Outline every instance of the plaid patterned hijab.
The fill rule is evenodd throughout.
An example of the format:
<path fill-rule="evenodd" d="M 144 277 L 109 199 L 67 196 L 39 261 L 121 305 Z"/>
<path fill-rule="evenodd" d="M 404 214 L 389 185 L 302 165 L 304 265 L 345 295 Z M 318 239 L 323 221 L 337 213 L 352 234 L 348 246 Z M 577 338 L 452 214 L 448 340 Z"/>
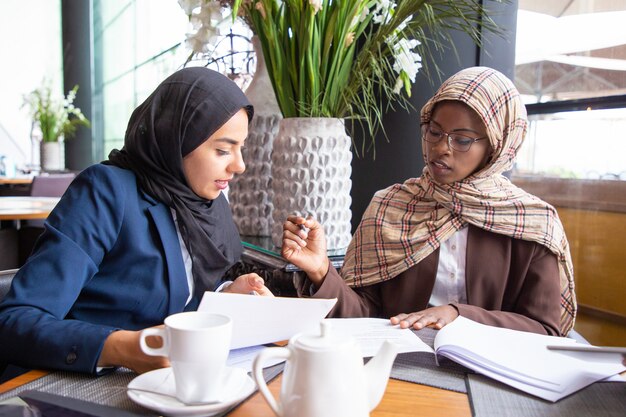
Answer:
<path fill-rule="evenodd" d="M 421 123 L 429 122 L 435 104 L 444 100 L 461 101 L 474 110 L 484 122 L 494 155 L 484 168 L 461 181 L 442 186 L 433 180 L 427 166 L 421 176 L 377 192 L 368 207 L 348 248 L 342 274 L 348 285 L 356 287 L 365 286 L 391 279 L 415 265 L 433 252 L 454 233 L 465 225 L 470 224 L 491 232 L 538 243 L 548 248 L 557 256 L 559 263 L 561 290 L 561 330 L 564 335 L 573 327 L 576 310 L 572 261 L 565 233 L 556 211 L 551 205 L 513 185 L 502 173 L 512 167 L 516 154 L 524 139 L 527 127 L 527 121 L 525 108 L 513 83 L 498 71 L 484 67 L 475 67 L 460 71 L 445 82 L 421 110 Z"/>

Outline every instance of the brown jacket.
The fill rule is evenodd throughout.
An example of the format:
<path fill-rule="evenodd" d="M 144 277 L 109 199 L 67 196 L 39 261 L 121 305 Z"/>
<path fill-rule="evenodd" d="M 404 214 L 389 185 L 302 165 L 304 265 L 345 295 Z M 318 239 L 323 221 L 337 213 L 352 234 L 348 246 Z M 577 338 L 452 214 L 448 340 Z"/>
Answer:
<path fill-rule="evenodd" d="M 536 243 L 492 233 L 469 225 L 466 259 L 466 287 L 468 304 L 453 304 L 462 316 L 484 324 L 550 335 L 560 335 L 560 294 L 557 258 L 545 247 Z M 415 312 L 427 308 L 435 281 L 440 250 L 436 250 L 421 262 L 391 280 L 354 290 L 347 286 L 337 271 L 331 267 L 321 287 L 312 296 L 316 298 L 339 298 L 329 317 L 378 317 L 387 318 L 398 314 Z M 311 282 L 307 278 L 299 287 L 300 294 L 310 294 Z"/>

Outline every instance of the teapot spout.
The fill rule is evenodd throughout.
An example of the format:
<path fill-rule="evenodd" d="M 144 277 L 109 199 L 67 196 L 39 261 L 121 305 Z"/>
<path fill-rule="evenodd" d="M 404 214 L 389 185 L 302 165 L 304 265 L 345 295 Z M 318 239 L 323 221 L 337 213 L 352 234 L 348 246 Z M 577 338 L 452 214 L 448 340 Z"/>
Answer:
<path fill-rule="evenodd" d="M 381 347 L 377 355 L 370 360 L 365 367 L 365 373 L 368 390 L 369 410 L 373 410 L 379 404 L 384 394 L 392 366 L 398 352 L 399 346 L 387 340 L 386 340 Z"/>

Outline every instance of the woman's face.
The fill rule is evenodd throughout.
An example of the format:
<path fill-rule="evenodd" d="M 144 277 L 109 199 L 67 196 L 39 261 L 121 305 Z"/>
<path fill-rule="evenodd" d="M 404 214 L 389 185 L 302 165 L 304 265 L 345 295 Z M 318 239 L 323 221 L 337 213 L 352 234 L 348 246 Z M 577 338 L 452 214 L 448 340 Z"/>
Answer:
<path fill-rule="evenodd" d="M 467 152 L 461 152 L 451 149 L 448 144 L 448 139 L 446 135 L 437 143 L 430 143 L 425 140 L 421 141 L 425 150 L 427 165 L 433 179 L 440 184 L 449 184 L 462 180 L 483 168 L 486 164 L 491 153 L 491 147 L 487 138 L 486 128 L 479 116 L 466 104 L 456 101 L 444 101 L 437 104 L 432 114 L 431 121 L 433 128 L 449 133 L 456 133 L 472 138 L 486 138 L 473 143 Z"/>
<path fill-rule="evenodd" d="M 189 186 L 198 196 L 210 200 L 216 199 L 222 190 L 228 187 L 229 181 L 233 179 L 234 175 L 243 173 L 245 169 L 241 151 L 248 133 L 248 117 L 245 109 L 241 109 L 203 143 L 183 158 L 183 168 Z"/>

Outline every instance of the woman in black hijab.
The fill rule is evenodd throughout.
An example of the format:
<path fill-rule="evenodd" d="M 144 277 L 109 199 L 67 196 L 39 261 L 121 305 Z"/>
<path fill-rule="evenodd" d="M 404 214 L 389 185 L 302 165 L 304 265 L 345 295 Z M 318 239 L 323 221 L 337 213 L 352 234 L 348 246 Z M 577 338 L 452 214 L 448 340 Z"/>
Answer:
<path fill-rule="evenodd" d="M 171 75 L 133 112 L 128 125 L 123 149 L 110 152 L 109 160 L 86 169 L 74 181 L 46 222 L 46 229 L 27 262 L 15 276 L 11 290 L 0 306 L 0 360 L 8 364 L 31 368 L 48 368 L 96 373 L 103 367 L 123 366 L 142 372 L 169 365 L 164 358 L 144 355 L 139 349 L 138 336 L 143 328 L 161 324 L 169 314 L 196 308 L 204 291 L 222 290 L 228 292 L 271 294 L 257 274 L 240 276 L 232 283 L 221 283 L 224 272 L 240 258 L 242 247 L 228 204 L 222 192 L 234 176 L 246 169 L 240 154 L 254 110 L 240 89 L 225 76 L 205 68 L 186 68 Z"/>

